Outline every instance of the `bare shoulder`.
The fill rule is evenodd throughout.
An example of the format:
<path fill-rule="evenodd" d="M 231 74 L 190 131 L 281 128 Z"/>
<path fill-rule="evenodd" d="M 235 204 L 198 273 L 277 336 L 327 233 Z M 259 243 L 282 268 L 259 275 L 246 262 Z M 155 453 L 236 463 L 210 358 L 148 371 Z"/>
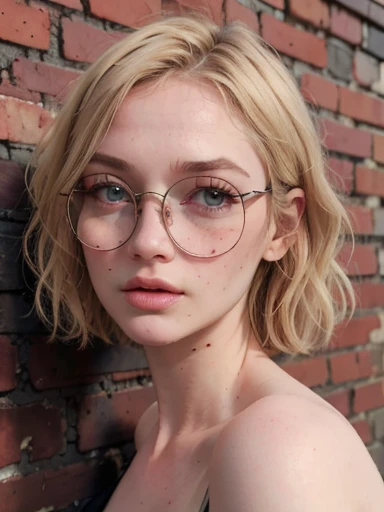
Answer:
<path fill-rule="evenodd" d="M 290 511 L 335 512 L 380 511 L 384 500 L 384 487 L 380 476 L 364 445 L 348 422 L 331 409 L 301 396 L 281 394 L 268 396 L 260 399 L 234 418 L 219 435 L 213 453 L 209 469 L 210 489 L 210 511 L 215 512 L 239 512 L 253 510 L 260 512 Z"/>
<path fill-rule="evenodd" d="M 157 420 L 158 416 L 158 405 L 156 401 L 147 408 L 140 418 L 135 429 L 134 437 L 136 450 L 138 451 L 144 443 L 151 431 Z"/>

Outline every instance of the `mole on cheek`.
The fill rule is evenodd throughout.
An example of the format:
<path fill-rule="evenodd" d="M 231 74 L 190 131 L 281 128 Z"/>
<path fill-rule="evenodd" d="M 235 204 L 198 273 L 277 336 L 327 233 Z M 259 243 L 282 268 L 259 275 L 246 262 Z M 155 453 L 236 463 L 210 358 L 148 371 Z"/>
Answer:
<path fill-rule="evenodd" d="M 209 343 L 205 345 L 207 346 L 205 347 L 210 347 L 212 345 Z"/>
<path fill-rule="evenodd" d="M 108 267 L 108 271 L 111 271 L 113 269 L 109 268 Z"/>

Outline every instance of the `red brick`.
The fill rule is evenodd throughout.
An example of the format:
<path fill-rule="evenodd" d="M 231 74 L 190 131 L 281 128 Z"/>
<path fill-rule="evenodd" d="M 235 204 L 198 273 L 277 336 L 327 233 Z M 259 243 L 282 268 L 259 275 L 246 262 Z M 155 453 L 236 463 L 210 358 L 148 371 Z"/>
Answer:
<path fill-rule="evenodd" d="M 18 365 L 18 359 L 17 348 L 11 345 L 10 339 L 6 336 L 0 336 L 0 392 L 9 391 L 16 387 L 17 381 L 16 373 Z"/>
<path fill-rule="evenodd" d="M 360 283 L 353 283 L 355 293 L 356 297 L 357 307 L 360 308 L 367 309 L 379 307 L 384 307 L 384 283 L 374 283 L 365 281 Z"/>
<path fill-rule="evenodd" d="M 358 50 L 354 55 L 353 66 L 353 76 L 356 81 L 361 85 L 365 87 L 369 87 L 375 82 L 379 81 L 380 75 L 378 61 L 372 57 L 363 52 Z"/>
<path fill-rule="evenodd" d="M 373 151 L 374 159 L 378 162 L 384 164 L 384 136 L 382 135 L 374 134 L 373 137 Z"/>
<path fill-rule="evenodd" d="M 371 428 L 369 424 L 366 420 L 355 420 L 351 422 L 352 425 L 355 429 L 364 443 L 368 444 L 372 442 L 372 435 Z"/>
<path fill-rule="evenodd" d="M 360 45 L 362 38 L 362 24 L 360 19 L 350 14 L 345 10 L 333 5 L 331 8 L 331 16 L 330 29 L 331 33 L 347 41 L 352 44 L 356 45 Z"/>
<path fill-rule="evenodd" d="M 0 136 L 13 142 L 19 142 L 29 144 L 36 144 L 52 121 L 51 115 L 40 106 L 27 103 L 17 99 L 11 98 L 0 99 L 0 108 L 3 107 L 5 111 L 5 123 L 7 132 L 5 137 Z M 1 125 L 0 123 L 0 132 L 2 135 Z"/>
<path fill-rule="evenodd" d="M 354 402 L 353 409 L 355 413 L 358 413 L 373 409 L 379 408 L 384 406 L 384 396 L 383 381 L 379 381 L 377 382 L 363 385 L 355 388 L 354 393 Z"/>
<path fill-rule="evenodd" d="M 368 349 L 360 352 L 352 352 L 330 356 L 331 373 L 332 381 L 336 384 L 368 377 L 374 374 L 371 358 L 371 353 Z"/>
<path fill-rule="evenodd" d="M 345 244 L 338 255 L 337 259 L 340 264 L 345 270 L 349 276 L 358 276 L 373 275 L 377 273 L 378 267 L 378 261 L 374 246 L 368 245 L 355 244 L 354 248 L 352 253 L 352 244 Z"/>
<path fill-rule="evenodd" d="M 9 96 L 32 102 L 37 103 L 41 101 L 41 95 L 36 92 L 31 92 L 21 87 L 16 86 L 10 83 L 8 79 L 3 77 L 0 86 L 0 95 Z"/>
<path fill-rule="evenodd" d="M 62 449 L 64 440 L 63 435 L 63 428 L 60 411 L 55 407 L 52 406 L 46 407 L 41 404 L 35 404 L 26 406 L 9 408 L 0 408 L 0 468 L 18 461 L 21 457 L 20 445 L 25 438 L 31 436 L 30 447 L 30 460 L 37 460 L 51 457 Z"/>
<path fill-rule="evenodd" d="M 338 86 L 334 83 L 318 75 L 306 73 L 301 78 L 301 91 L 305 99 L 316 105 L 316 106 L 323 107 L 329 110 L 336 111 L 338 107 Z"/>
<path fill-rule="evenodd" d="M 76 61 L 85 62 L 92 62 L 95 60 L 111 46 L 126 36 L 126 34 L 117 32 L 109 33 L 78 20 L 72 21 L 67 18 L 62 18 L 63 40 L 63 50 L 65 58 Z"/>
<path fill-rule="evenodd" d="M 68 346 L 64 344 L 46 344 L 44 337 L 39 343 L 34 336 L 28 360 L 28 368 L 31 380 L 35 388 L 42 390 L 94 382 L 100 379 L 100 375 L 112 372 L 141 369 L 145 364 L 145 358 L 136 354 L 132 347 L 119 345 L 111 346 L 90 346 L 86 349 L 79 351 L 76 346 Z"/>
<path fill-rule="evenodd" d="M 237 20 L 241 21 L 245 23 L 251 28 L 257 32 L 259 31 L 259 25 L 257 15 L 250 9 L 246 7 L 241 4 L 236 0 L 226 0 L 225 4 L 225 8 L 226 18 L 227 23 Z"/>
<path fill-rule="evenodd" d="M 339 109 L 342 114 L 367 123 L 382 127 L 384 126 L 384 101 L 371 96 L 350 90 L 344 87 L 340 87 L 339 91 L 340 97 Z"/>
<path fill-rule="evenodd" d="M 149 369 L 141 369 L 139 370 L 135 370 L 123 372 L 114 372 L 112 375 L 112 380 L 116 382 L 117 381 L 121 381 L 126 380 L 135 379 L 139 377 L 150 377 L 151 373 Z"/>
<path fill-rule="evenodd" d="M 282 365 L 283 370 L 300 382 L 309 387 L 324 385 L 328 379 L 328 371 L 325 357 L 317 357 L 315 358 L 303 360 L 304 361 L 286 363 Z"/>
<path fill-rule="evenodd" d="M 190 12 L 199 12 L 213 20 L 219 25 L 222 25 L 224 20 L 223 11 L 223 0 L 162 0 L 162 9 L 175 15 L 186 14 Z"/>
<path fill-rule="evenodd" d="M 284 9 L 285 5 L 285 0 L 264 0 L 264 3 L 266 3 L 278 9 Z"/>
<path fill-rule="evenodd" d="M 371 155 L 372 136 L 369 132 L 360 129 L 352 128 L 328 119 L 323 119 L 321 125 L 322 132 L 325 146 L 330 150 L 358 157 L 370 157 Z"/>
<path fill-rule="evenodd" d="M 5 108 L 5 101 L 0 100 L 0 140 L 6 140 L 8 137 L 8 129 L 7 116 Z"/>
<path fill-rule="evenodd" d="M 278 51 L 302 61 L 310 63 L 317 67 L 322 68 L 326 67 L 327 63 L 327 53 L 325 41 L 310 33 L 297 29 L 292 26 L 278 20 L 273 16 L 267 13 L 262 13 L 261 17 L 262 35 L 266 41 L 276 48 Z"/>
<path fill-rule="evenodd" d="M 357 205 L 347 205 L 346 208 L 350 218 L 353 228 L 354 232 L 357 234 L 373 234 L 373 218 L 372 209 L 370 208 Z"/>
<path fill-rule="evenodd" d="M 351 194 L 353 187 L 353 163 L 347 160 L 343 160 L 332 157 L 333 158 L 329 158 L 328 163 L 329 168 L 328 173 L 329 178 L 333 186 L 339 191 L 347 194 Z"/>
<path fill-rule="evenodd" d="M 129 8 L 127 8 L 126 0 L 108 0 L 107 2 L 104 0 L 90 0 L 89 3 L 92 14 L 97 17 L 113 21 L 117 23 L 131 27 L 138 27 L 150 22 L 160 15 L 161 11 L 161 0 L 152 0 L 143 2 L 142 0 L 129 0 Z"/>
<path fill-rule="evenodd" d="M 380 321 L 378 317 L 373 315 L 362 317 L 354 318 L 349 321 L 344 321 L 336 326 L 331 343 L 331 348 L 345 348 L 355 346 L 364 345 L 368 343 L 370 333 L 374 330 L 380 328 Z"/>
<path fill-rule="evenodd" d="M 19 86 L 23 88 L 48 94 L 59 99 L 63 99 L 70 89 L 70 85 L 81 73 L 72 70 L 64 69 L 46 64 L 42 62 L 34 62 L 23 57 L 19 57 L 13 61 L 13 73 Z"/>
<path fill-rule="evenodd" d="M 350 392 L 347 390 L 338 390 L 322 397 L 342 414 L 347 417 L 350 415 Z"/>
<path fill-rule="evenodd" d="M 357 193 L 367 195 L 372 195 L 384 197 L 384 172 L 368 168 L 367 167 L 357 166 L 355 172 L 355 189 Z"/>
<path fill-rule="evenodd" d="M 70 465 L 57 470 L 51 469 L 32 473 L 24 477 L 13 477 L 0 482 L 0 503 L 6 504 L 6 509 L 2 508 L 2 512 L 33 512 L 39 510 L 63 509 L 69 506 L 72 502 L 98 493 L 113 483 L 117 476 L 116 465 L 111 461 L 101 465 L 80 463 Z"/>
<path fill-rule="evenodd" d="M 328 28 L 329 24 L 329 8 L 327 4 L 321 0 L 290 0 L 290 11 L 292 15 L 297 17 L 310 23 L 318 27 L 324 28 Z"/>
<path fill-rule="evenodd" d="M 45 50 L 49 48 L 50 38 L 50 24 L 49 15 L 47 9 L 41 7 L 37 8 L 27 6 L 18 0 L 2 0 L 0 14 L 0 37 L 5 40 L 31 47 Z"/>
<path fill-rule="evenodd" d="M 123 441 L 132 441 L 134 432 L 137 422 L 143 413 L 147 408 L 155 399 L 155 395 L 153 387 L 145 387 L 120 391 L 115 393 L 110 398 L 104 393 L 85 396 L 79 410 L 78 420 L 79 448 L 80 451 L 87 451 L 95 448 L 112 444 Z"/>
<path fill-rule="evenodd" d="M 55 3 L 71 8 L 78 10 L 83 10 L 83 7 L 81 3 L 81 0 L 50 0 L 54 3 Z"/>

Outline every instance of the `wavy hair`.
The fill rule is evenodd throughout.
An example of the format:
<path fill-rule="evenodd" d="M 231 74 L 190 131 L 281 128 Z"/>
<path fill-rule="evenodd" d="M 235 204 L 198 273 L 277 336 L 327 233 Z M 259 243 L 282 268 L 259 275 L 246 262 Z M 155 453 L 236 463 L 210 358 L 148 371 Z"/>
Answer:
<path fill-rule="evenodd" d="M 69 191 L 81 174 L 105 135 L 119 106 L 131 89 L 142 83 L 161 81 L 175 75 L 208 82 L 217 88 L 229 108 L 237 111 L 247 129 L 249 137 L 262 162 L 272 189 L 271 213 L 277 221 L 283 213 L 287 187 L 302 187 L 306 196 L 306 207 L 302 227 L 295 242 L 279 262 L 262 261 L 256 270 L 248 297 L 249 319 L 255 334 L 263 346 L 279 352 L 306 354 L 325 345 L 330 338 L 336 322 L 345 316 L 348 303 L 354 303 L 352 287 L 344 272 L 335 259 L 347 231 L 352 233 L 345 209 L 327 179 L 325 157 L 315 124 L 294 80 L 276 53 L 255 33 L 238 21 L 221 28 L 208 20 L 186 16 L 158 20 L 130 34 L 107 51 L 78 79 L 77 84 L 46 135 L 37 148 L 31 169 L 27 174 L 28 187 L 34 208 L 25 236 L 24 248 L 27 261 L 37 276 L 35 303 L 37 312 L 50 330 L 52 340 L 59 333 L 64 333 L 64 339 L 79 339 L 82 346 L 86 345 L 90 336 L 96 336 L 109 343 L 112 339 L 122 341 L 128 339 L 104 309 L 92 288 L 80 245 L 64 222 L 65 200 L 59 193 Z"/>

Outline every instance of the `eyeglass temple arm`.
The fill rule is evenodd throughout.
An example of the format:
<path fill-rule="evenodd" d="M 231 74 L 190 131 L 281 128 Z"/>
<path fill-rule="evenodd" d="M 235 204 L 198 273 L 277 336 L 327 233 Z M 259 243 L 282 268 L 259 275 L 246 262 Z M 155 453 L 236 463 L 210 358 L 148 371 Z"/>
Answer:
<path fill-rule="evenodd" d="M 243 199 L 249 199 L 254 196 L 256 196 L 264 194 L 272 191 L 272 188 L 268 188 L 262 191 L 254 190 L 247 193 L 241 194 L 240 194 L 236 197 L 240 197 Z M 250 197 L 246 197 L 249 196 L 251 196 Z"/>

